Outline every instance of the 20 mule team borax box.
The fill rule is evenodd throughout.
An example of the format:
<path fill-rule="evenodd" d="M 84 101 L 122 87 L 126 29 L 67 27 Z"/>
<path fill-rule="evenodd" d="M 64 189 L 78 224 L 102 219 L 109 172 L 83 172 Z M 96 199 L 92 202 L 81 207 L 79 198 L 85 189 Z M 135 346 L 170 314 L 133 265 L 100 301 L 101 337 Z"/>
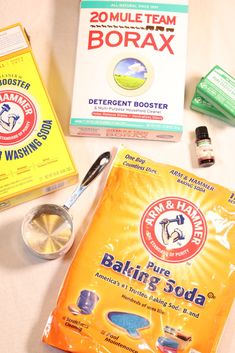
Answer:
<path fill-rule="evenodd" d="M 52 191 L 71 184 L 77 180 L 77 173 L 68 150 L 58 121 L 40 76 L 26 33 L 19 23 L 0 30 L 0 211 L 28 200 L 35 198 Z"/>
<path fill-rule="evenodd" d="M 180 139 L 183 127 L 184 90 L 185 82 L 186 42 L 188 4 L 187 0 L 113 1 L 91 1 L 83 0 L 81 3 L 73 100 L 70 124 L 70 131 L 72 135 L 82 136 L 119 137 L 176 141 Z"/>

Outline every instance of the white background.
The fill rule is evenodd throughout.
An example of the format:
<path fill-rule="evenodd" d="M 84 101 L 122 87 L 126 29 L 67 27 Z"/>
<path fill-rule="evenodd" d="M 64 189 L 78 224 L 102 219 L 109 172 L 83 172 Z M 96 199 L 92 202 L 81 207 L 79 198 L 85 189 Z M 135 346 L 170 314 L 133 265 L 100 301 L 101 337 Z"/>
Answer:
<path fill-rule="evenodd" d="M 0 0 L 1 28 L 20 21 L 28 32 L 37 62 L 65 134 L 81 178 L 85 175 L 86 171 L 100 153 L 118 147 L 122 142 L 128 147 L 156 161 L 176 165 L 214 182 L 219 183 L 234 190 L 235 182 L 234 177 L 235 167 L 234 163 L 235 129 L 218 120 L 190 111 L 189 107 L 196 84 L 214 65 L 218 64 L 235 77 L 235 57 L 234 22 L 235 0 L 190 0 L 186 86 L 184 120 L 184 131 L 181 141 L 177 143 L 156 141 L 80 138 L 68 136 L 68 123 L 70 114 L 73 82 L 79 7 L 79 0 Z M 28 253 L 23 244 L 20 231 L 22 218 L 27 211 L 34 206 L 45 202 L 63 203 L 75 187 L 68 188 L 14 208 L 0 214 L 0 311 L 1 317 L 0 340 L 0 353 L 55 353 L 60 352 L 41 343 L 41 336 L 50 311 L 54 307 L 59 288 L 79 242 L 92 217 L 101 189 L 104 177 L 98 179 L 91 185 L 71 211 L 74 219 L 76 238 L 74 246 L 65 257 L 52 261 L 41 260 Z M 214 147 L 216 163 L 213 167 L 203 169 L 198 167 L 194 148 L 195 128 L 201 125 L 207 125 Z M 227 322 L 218 353 L 235 353 L 234 327 L 235 323 L 235 306 L 231 312 Z"/>

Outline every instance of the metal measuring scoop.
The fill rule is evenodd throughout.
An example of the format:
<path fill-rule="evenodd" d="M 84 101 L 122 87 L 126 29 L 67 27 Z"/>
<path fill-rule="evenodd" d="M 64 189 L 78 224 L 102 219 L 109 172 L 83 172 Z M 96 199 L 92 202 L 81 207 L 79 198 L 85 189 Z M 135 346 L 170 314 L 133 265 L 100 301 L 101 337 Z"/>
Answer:
<path fill-rule="evenodd" d="M 65 254 L 71 247 L 74 241 L 73 228 L 73 223 L 72 218 L 68 211 L 87 187 L 104 169 L 109 162 L 111 158 L 110 152 L 106 152 L 101 154 L 91 167 L 80 184 L 74 191 L 67 201 L 61 206 L 54 204 L 43 204 L 34 208 L 24 217 L 22 225 L 22 233 L 23 239 L 27 247 L 36 255 L 45 259 L 55 259 Z"/>

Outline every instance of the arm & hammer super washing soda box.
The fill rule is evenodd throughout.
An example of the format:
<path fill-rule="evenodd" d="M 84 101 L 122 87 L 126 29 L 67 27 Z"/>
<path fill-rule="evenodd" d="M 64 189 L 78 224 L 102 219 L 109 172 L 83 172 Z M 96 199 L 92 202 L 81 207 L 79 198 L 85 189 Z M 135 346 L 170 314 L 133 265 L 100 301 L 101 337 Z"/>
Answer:
<path fill-rule="evenodd" d="M 81 4 L 73 98 L 70 126 L 71 135 L 84 136 L 128 138 L 179 141 L 183 128 L 184 92 L 186 57 L 186 45 L 188 6 L 188 0 L 112 1 L 93 1 L 83 0 Z"/>
<path fill-rule="evenodd" d="M 66 186 L 76 182 L 77 178 L 77 172 L 68 150 L 62 131 L 47 93 L 38 70 L 27 35 L 19 23 L 0 30 L 0 211 Z"/>

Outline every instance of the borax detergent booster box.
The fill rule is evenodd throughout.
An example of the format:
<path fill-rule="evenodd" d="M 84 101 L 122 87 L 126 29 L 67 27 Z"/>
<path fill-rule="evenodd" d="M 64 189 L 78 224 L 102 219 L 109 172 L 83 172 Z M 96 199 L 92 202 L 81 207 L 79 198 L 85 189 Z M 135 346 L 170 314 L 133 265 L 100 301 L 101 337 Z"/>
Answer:
<path fill-rule="evenodd" d="M 188 2 L 183 0 L 118 1 L 89 1 L 85 0 L 81 2 L 73 101 L 70 124 L 70 131 L 72 135 L 85 136 L 138 138 L 143 139 L 179 141 L 182 132 L 184 100 L 186 45 Z"/>
<path fill-rule="evenodd" d="M 0 30 L 0 211 L 7 208 L 37 197 L 62 187 L 67 186 L 75 182 L 77 178 L 77 173 L 69 153 L 60 127 L 54 111 L 42 81 L 28 40 L 25 32 L 19 23 Z"/>

